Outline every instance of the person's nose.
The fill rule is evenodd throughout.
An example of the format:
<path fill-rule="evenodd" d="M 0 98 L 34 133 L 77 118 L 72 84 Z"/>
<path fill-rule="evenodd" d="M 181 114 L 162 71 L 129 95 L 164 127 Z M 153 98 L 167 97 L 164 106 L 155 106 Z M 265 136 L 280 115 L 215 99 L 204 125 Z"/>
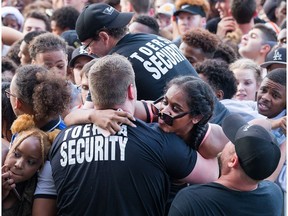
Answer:
<path fill-rule="evenodd" d="M 94 53 L 93 53 L 91 48 L 87 48 L 89 49 L 87 50 L 89 55 L 94 55 Z"/>
<path fill-rule="evenodd" d="M 247 41 L 248 39 L 248 34 L 244 34 L 241 39 Z"/>
<path fill-rule="evenodd" d="M 244 84 L 243 83 L 239 83 L 237 87 L 238 89 L 238 91 L 243 90 L 244 90 Z"/>
<path fill-rule="evenodd" d="M 20 50 L 18 53 L 18 57 L 21 58 L 22 56 L 22 52 Z"/>
<path fill-rule="evenodd" d="M 188 18 L 183 18 L 182 21 L 182 25 L 188 25 Z"/>
<path fill-rule="evenodd" d="M 171 110 L 168 103 L 167 105 L 166 105 L 162 103 L 160 106 L 160 109 L 159 109 L 161 113 L 171 114 Z"/>
<path fill-rule="evenodd" d="M 268 92 L 266 93 L 262 93 L 261 95 L 261 99 L 265 101 L 270 101 L 271 99 L 271 97 L 269 93 Z"/>
<path fill-rule="evenodd" d="M 24 160 L 21 158 L 17 159 L 17 160 L 15 164 L 15 167 L 18 169 L 22 169 L 24 164 Z"/>

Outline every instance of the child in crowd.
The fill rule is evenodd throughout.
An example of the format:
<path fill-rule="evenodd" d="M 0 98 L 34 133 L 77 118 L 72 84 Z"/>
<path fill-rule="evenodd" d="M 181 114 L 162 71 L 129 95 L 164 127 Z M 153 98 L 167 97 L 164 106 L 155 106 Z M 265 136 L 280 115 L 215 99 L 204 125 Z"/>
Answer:
<path fill-rule="evenodd" d="M 60 75 L 66 78 L 68 61 L 67 52 L 67 45 L 64 39 L 59 36 L 53 34 L 49 32 L 40 35 L 36 37 L 35 38 L 31 43 L 29 47 L 29 54 L 32 60 L 32 64 L 34 64 L 46 67 L 48 70 Z"/>
<path fill-rule="evenodd" d="M 23 114 L 16 119 L 11 128 L 13 133 L 18 133 L 16 138 L 7 155 L 4 155 L 5 159 L 4 164 L 2 167 L 2 201 L 3 215 L 13 215 L 18 216 L 23 215 L 32 215 L 32 210 L 33 194 L 36 186 L 37 178 L 37 172 L 43 165 L 45 161 L 52 142 L 58 133 L 58 130 L 48 134 L 35 127 L 33 116 L 25 114 Z"/>
<path fill-rule="evenodd" d="M 98 59 L 96 58 L 85 64 L 80 72 L 81 82 L 81 92 L 83 105 L 86 100 L 89 90 L 89 84 L 88 79 L 89 71 L 92 66 Z"/>

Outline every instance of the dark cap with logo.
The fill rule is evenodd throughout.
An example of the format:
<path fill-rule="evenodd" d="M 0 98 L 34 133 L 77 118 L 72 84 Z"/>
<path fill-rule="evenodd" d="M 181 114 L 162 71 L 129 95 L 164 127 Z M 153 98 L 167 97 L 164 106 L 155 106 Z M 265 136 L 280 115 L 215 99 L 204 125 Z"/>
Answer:
<path fill-rule="evenodd" d="M 97 31 L 103 28 L 120 28 L 128 25 L 131 20 L 133 16 L 133 13 L 121 13 L 111 6 L 107 4 L 101 3 L 94 3 L 96 4 L 91 4 L 85 7 L 79 16 L 76 22 L 76 26 L 75 28 L 79 38 L 81 42 L 93 37 Z"/>
<path fill-rule="evenodd" d="M 250 125 L 238 114 L 233 114 L 226 117 L 223 122 L 222 127 L 225 134 L 228 138 L 235 146 L 235 150 L 239 160 L 240 165 L 246 174 L 251 178 L 255 180 L 262 180 L 270 176 L 274 172 L 278 165 L 280 159 L 281 153 L 276 140 L 271 133 L 270 133 L 263 127 L 259 125 Z"/>
<path fill-rule="evenodd" d="M 286 65 L 286 48 L 282 47 L 278 47 L 271 50 L 267 55 L 264 63 L 260 65 L 261 67 L 266 68 L 270 66 L 272 64 L 282 64 Z"/>
<path fill-rule="evenodd" d="M 97 58 L 97 56 L 88 54 L 88 53 L 84 48 L 84 46 L 81 46 L 77 48 L 73 51 L 70 62 L 69 61 L 69 66 L 73 68 L 76 60 L 80 57 L 82 56 L 86 56 L 91 58 L 91 60 L 95 58 Z"/>
<path fill-rule="evenodd" d="M 193 5 L 185 4 L 181 6 L 181 8 L 174 13 L 174 16 L 178 16 L 180 12 L 185 12 L 195 15 L 199 15 L 203 17 L 207 16 L 206 15 L 205 11 L 202 9 L 204 8 L 198 5 Z"/>

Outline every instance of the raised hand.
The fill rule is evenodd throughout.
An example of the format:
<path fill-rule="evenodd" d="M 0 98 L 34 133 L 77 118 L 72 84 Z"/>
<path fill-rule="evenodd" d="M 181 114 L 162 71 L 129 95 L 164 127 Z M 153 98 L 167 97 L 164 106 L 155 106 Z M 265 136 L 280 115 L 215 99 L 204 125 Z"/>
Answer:
<path fill-rule="evenodd" d="M 16 187 L 16 185 L 14 181 L 11 177 L 11 172 L 7 166 L 8 165 L 4 165 L 3 167 L 2 165 L 2 202 L 6 197 L 7 199 L 7 197 L 12 189 Z"/>
<path fill-rule="evenodd" d="M 231 32 L 236 30 L 236 22 L 232 16 L 228 16 L 230 17 L 226 17 L 222 18 L 220 22 L 218 23 L 217 30 L 216 34 L 222 39 L 226 36 L 227 32 Z"/>

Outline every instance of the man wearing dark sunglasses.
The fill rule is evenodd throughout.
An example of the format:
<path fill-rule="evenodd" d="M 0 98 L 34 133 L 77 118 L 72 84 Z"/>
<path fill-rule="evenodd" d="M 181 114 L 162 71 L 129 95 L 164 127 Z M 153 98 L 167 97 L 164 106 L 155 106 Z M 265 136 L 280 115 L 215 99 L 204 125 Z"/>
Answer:
<path fill-rule="evenodd" d="M 98 127 L 92 124 L 76 125 L 64 130 L 57 138 L 51 149 L 50 158 L 54 180 L 58 196 L 57 201 L 58 210 L 57 214 L 62 215 L 135 215 L 139 216 L 143 215 L 163 215 L 169 191 L 169 178 L 178 179 L 183 182 L 200 183 L 208 182 L 218 179 L 218 165 L 216 159 L 204 159 L 201 155 L 186 144 L 176 134 L 163 132 L 157 125 L 149 125 L 139 120 L 133 122 L 138 127 L 132 127 L 125 125 L 121 125 L 121 129 L 116 135 L 107 135 Z M 130 62 L 124 57 L 120 55 L 109 55 L 99 59 L 90 70 L 90 78 L 89 83 L 92 99 L 96 109 L 121 109 L 134 115 L 137 92 L 135 84 L 135 76 Z"/>

